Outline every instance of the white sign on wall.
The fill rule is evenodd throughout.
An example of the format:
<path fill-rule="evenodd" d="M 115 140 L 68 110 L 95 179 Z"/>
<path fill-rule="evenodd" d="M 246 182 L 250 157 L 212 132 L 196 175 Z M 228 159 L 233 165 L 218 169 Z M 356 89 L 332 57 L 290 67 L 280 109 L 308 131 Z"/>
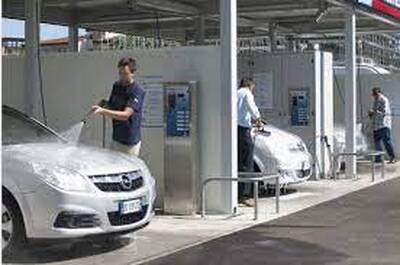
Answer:
<path fill-rule="evenodd" d="M 256 73 L 253 75 L 253 79 L 256 84 L 255 99 L 257 106 L 261 109 L 273 109 L 273 73 L 271 72 L 265 72 L 263 73 Z"/>
<path fill-rule="evenodd" d="M 164 103 L 163 95 L 163 91 L 162 76 L 139 76 L 138 81 L 142 86 L 146 92 L 144 101 L 143 112 L 143 116 L 142 127 L 164 127 L 163 101 Z"/>

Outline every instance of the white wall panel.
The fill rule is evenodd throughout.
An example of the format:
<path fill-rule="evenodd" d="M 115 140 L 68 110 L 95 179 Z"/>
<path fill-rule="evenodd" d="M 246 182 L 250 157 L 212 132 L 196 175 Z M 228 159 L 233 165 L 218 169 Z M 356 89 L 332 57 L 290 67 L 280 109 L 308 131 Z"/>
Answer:
<path fill-rule="evenodd" d="M 384 93 L 389 99 L 391 101 L 392 107 L 400 106 L 400 74 L 398 73 L 387 75 L 379 75 L 363 74 L 358 77 L 357 94 L 359 100 L 357 103 L 357 122 L 364 122 L 368 121 L 367 114 L 372 105 L 371 89 L 376 86 L 381 87 Z M 335 123 L 344 124 L 344 103 L 341 95 L 344 95 L 343 76 L 341 75 L 336 75 L 336 80 L 334 88 L 335 108 Z M 400 115 L 394 113 L 392 120 L 392 136 L 394 141 L 396 154 L 400 155 Z M 365 131 L 365 134 L 371 138 L 371 131 Z"/>
<path fill-rule="evenodd" d="M 221 103 L 222 99 L 220 89 L 220 56 L 218 47 L 186 47 L 184 48 L 168 48 L 156 50 L 142 50 L 111 52 L 103 52 L 51 54 L 42 56 L 43 80 L 43 87 L 49 125 L 59 131 L 67 129 L 81 120 L 84 115 L 97 100 L 108 97 L 113 83 L 118 77 L 116 65 L 119 59 L 124 56 L 131 56 L 137 59 L 138 65 L 138 75 L 158 75 L 163 77 L 163 81 L 198 81 L 200 93 L 199 131 L 201 150 L 201 175 L 205 176 L 221 174 L 223 167 L 223 157 L 227 155 L 222 153 L 221 140 L 224 134 L 221 128 L 221 120 L 229 117 L 221 117 Z M 159 196 L 158 205 L 162 204 L 164 161 L 164 133 L 162 128 L 143 128 L 143 148 L 142 156 L 157 179 Z M 3 102 L 22 111 L 24 98 L 23 79 L 23 57 L 5 56 L 3 60 Z M 82 141 L 87 144 L 100 146 L 102 142 L 102 120 L 99 116 L 90 119 L 82 134 Z M 209 207 L 217 211 L 227 197 L 223 193 L 222 185 L 215 185 L 209 188 Z M 107 121 L 107 147 L 111 134 L 111 123 Z"/>
<path fill-rule="evenodd" d="M 254 73 L 272 73 L 273 77 L 273 109 L 261 109 L 262 115 L 267 121 L 276 126 L 294 133 L 301 137 L 310 147 L 310 151 L 316 158 L 316 165 L 315 170 L 317 179 L 321 172 L 327 173 L 329 166 L 329 160 L 326 154 L 327 150 L 321 142 L 321 135 L 327 135 L 332 141 L 332 126 L 333 114 L 332 91 L 332 54 L 318 51 L 314 52 L 295 53 L 287 52 L 256 54 L 243 54 L 239 56 L 239 77 L 252 77 Z M 289 95 L 290 91 L 297 89 L 304 89 L 308 90 L 310 101 L 309 99 L 310 117 L 308 126 L 291 126 L 290 99 Z M 325 160 L 325 167 L 321 166 Z M 321 119 L 324 114 L 325 119 Z"/>

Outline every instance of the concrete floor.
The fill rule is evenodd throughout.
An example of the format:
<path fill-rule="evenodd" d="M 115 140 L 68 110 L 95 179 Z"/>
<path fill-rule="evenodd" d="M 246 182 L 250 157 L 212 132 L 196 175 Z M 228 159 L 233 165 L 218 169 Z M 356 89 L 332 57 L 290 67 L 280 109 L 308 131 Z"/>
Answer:
<path fill-rule="evenodd" d="M 7 264 L 72 264 L 76 265 L 101 264 L 138 264 L 148 262 L 158 258 L 169 257 L 158 260 L 153 264 L 192 264 L 186 262 L 185 258 L 198 253 L 205 256 L 222 253 L 224 249 L 229 250 L 223 242 L 237 250 L 241 250 L 244 246 L 232 244 L 232 240 L 249 244 L 248 248 L 264 257 L 264 265 L 266 256 L 263 252 L 271 254 L 266 248 L 281 249 L 279 253 L 285 256 L 285 251 L 300 253 L 301 249 L 306 250 L 304 256 L 328 256 L 336 259 L 342 255 L 342 250 L 335 252 L 336 247 L 322 249 L 323 243 L 314 244 L 314 237 L 306 238 L 307 234 L 317 232 L 321 229 L 328 232 L 333 223 L 340 229 L 340 219 L 335 224 L 336 216 L 352 219 L 354 208 L 346 207 L 342 209 L 329 207 L 329 203 L 318 206 L 319 212 L 315 217 L 310 219 L 301 211 L 310 207 L 329 201 L 334 200 L 347 194 L 364 189 L 400 176 L 400 163 L 387 168 L 386 179 L 381 179 L 378 175 L 375 183 L 371 183 L 370 174 L 362 167 L 358 180 L 347 180 L 343 179 L 336 181 L 331 180 L 311 181 L 295 186 L 297 192 L 282 197 L 280 214 L 274 213 L 274 198 L 262 198 L 260 205 L 260 217 L 259 221 L 253 221 L 253 210 L 249 208 L 240 208 L 241 216 L 229 219 L 225 216 L 210 216 L 204 221 L 199 217 L 157 216 L 147 228 L 139 232 L 134 236 L 125 236 L 114 242 L 102 245 L 89 243 L 56 245 L 31 245 L 20 252 L 18 256 L 8 260 L 2 260 Z M 297 228 L 292 231 L 292 222 L 285 231 L 281 224 L 263 223 L 281 218 L 298 218 L 302 230 Z M 218 242 L 216 246 L 222 249 L 211 252 L 206 255 L 203 248 L 207 249 L 209 240 L 212 247 Z M 360 233 L 352 238 L 359 241 L 369 235 Z M 393 185 L 386 185 L 382 187 L 389 187 L 400 192 L 399 184 Z M 194 259 L 194 264 L 214 264 L 210 261 L 206 262 Z M 297 232 L 304 237 L 292 238 L 287 235 Z M 342 241 L 335 241 L 338 234 L 333 233 L 332 245 L 338 244 Z M 357 202 L 361 205 L 366 202 L 369 195 L 365 195 L 363 200 Z M 168 256 L 179 251 L 183 251 L 176 255 Z M 220 257 L 220 262 L 229 262 Z M 256 243 L 250 247 L 252 240 Z M 364 225 L 368 226 L 369 218 Z M 262 261 L 255 259 L 254 263 Z M 284 217 L 297 212 L 300 213 Z M 335 219 L 328 219 L 332 215 Z M 250 228 L 262 224 L 254 229 Z M 255 246 L 260 248 L 261 254 Z M 342 259 L 336 261 L 341 264 Z M 344 211 L 341 215 L 338 210 Z M 321 254 L 310 255 L 317 252 Z M 294 264 L 305 264 L 300 262 Z M 355 194 L 350 196 L 359 196 Z"/>
<path fill-rule="evenodd" d="M 256 226 L 168 256 L 145 264 L 151 265 L 208 264 L 208 265 L 263 264 L 277 265 L 284 264 L 305 264 L 309 265 L 334 264 L 362 265 L 369 264 L 391 264 L 396 265 L 400 264 L 400 178 L 378 185 L 302 211 L 298 213 Z"/>

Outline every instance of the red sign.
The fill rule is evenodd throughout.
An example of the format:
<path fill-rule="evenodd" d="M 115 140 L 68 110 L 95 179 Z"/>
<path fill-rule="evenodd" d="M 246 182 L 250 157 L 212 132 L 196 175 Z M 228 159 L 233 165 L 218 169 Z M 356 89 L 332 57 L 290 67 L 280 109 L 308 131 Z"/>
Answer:
<path fill-rule="evenodd" d="M 372 7 L 377 10 L 383 13 L 388 14 L 397 18 L 400 18 L 400 1 L 396 0 L 373 0 L 372 3 Z"/>

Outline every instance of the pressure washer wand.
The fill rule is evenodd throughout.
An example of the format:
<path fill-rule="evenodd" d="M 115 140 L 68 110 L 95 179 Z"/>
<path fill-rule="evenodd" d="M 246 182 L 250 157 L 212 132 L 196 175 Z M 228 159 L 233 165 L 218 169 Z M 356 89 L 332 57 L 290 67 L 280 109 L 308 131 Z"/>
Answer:
<path fill-rule="evenodd" d="M 87 123 L 87 121 L 89 118 L 94 112 L 95 111 L 91 110 L 90 111 L 86 113 L 84 117 L 81 121 L 82 122 L 85 124 Z"/>
<path fill-rule="evenodd" d="M 92 109 L 88 112 L 87 112 L 83 119 L 80 121 L 83 122 L 85 125 L 87 122 L 87 121 L 94 112 L 94 110 Z M 107 101 L 104 99 L 102 99 L 97 105 L 101 107 L 103 107 L 107 105 Z"/>
<path fill-rule="evenodd" d="M 260 120 L 260 121 L 262 125 L 263 126 L 259 127 L 255 126 L 254 128 L 256 128 L 256 132 L 260 134 L 263 134 L 265 136 L 269 136 L 272 134 L 270 133 L 272 132 L 265 130 L 264 125 L 268 124 L 267 123 L 265 120 L 261 119 Z"/>

